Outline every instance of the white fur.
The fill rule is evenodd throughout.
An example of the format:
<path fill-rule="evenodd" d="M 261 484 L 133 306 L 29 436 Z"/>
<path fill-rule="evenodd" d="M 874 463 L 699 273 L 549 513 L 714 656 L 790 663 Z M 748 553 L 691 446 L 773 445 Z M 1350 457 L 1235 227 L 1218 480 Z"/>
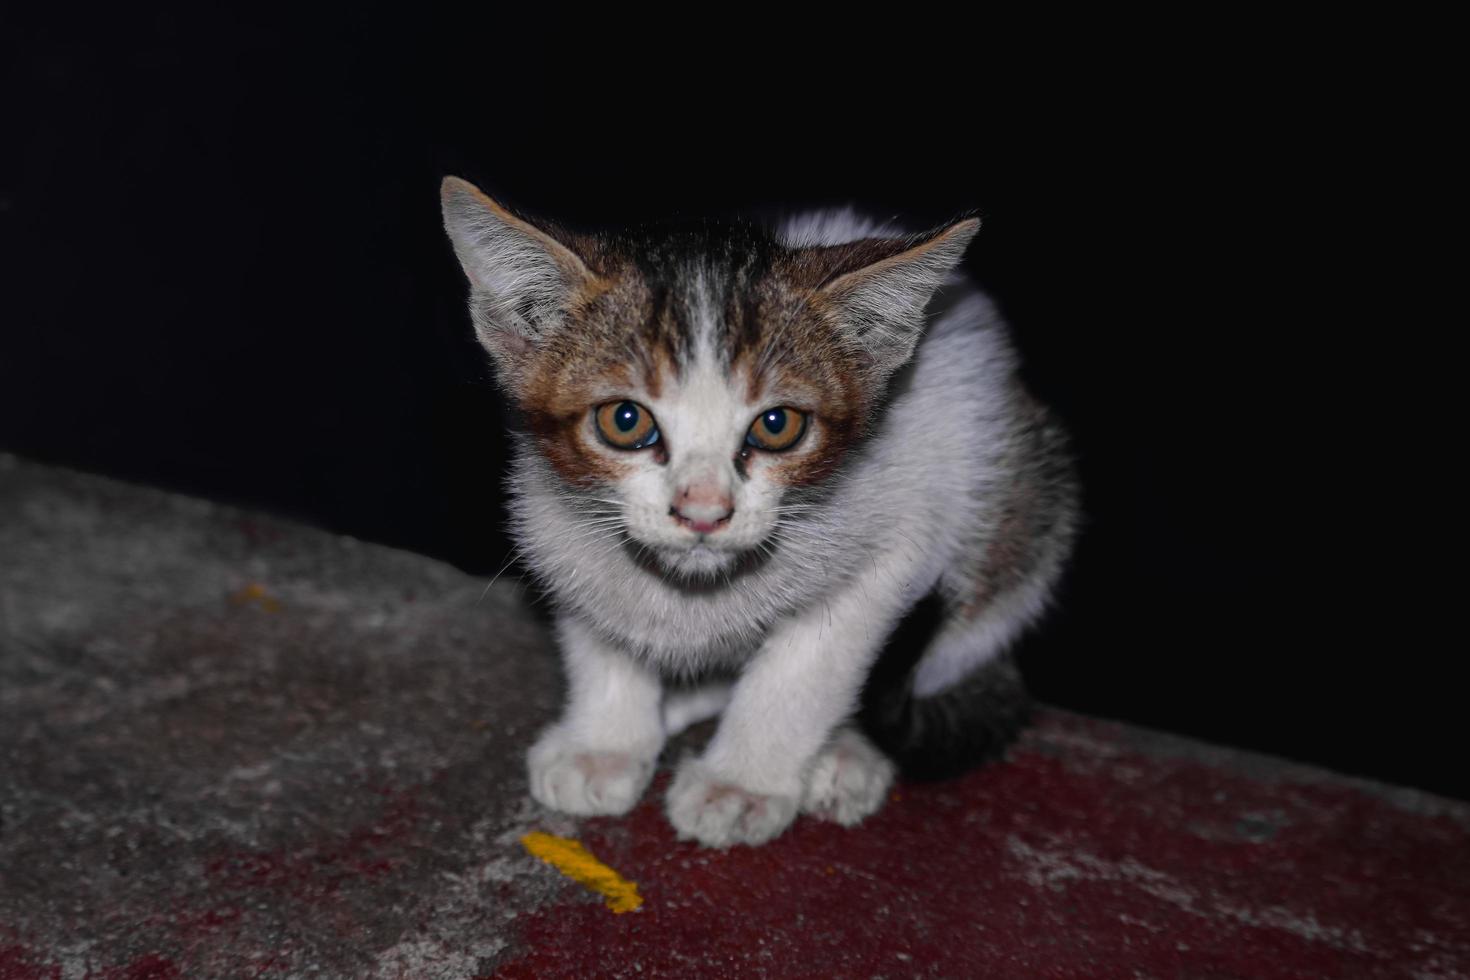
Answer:
<path fill-rule="evenodd" d="M 850 207 L 841 208 L 802 213 L 786 219 L 778 230 L 778 236 L 785 244 L 801 247 L 842 244 L 870 237 L 899 237 L 905 231 L 888 222 L 881 222 Z"/>
<path fill-rule="evenodd" d="M 880 808 L 896 773 L 896 766 L 855 729 L 845 726 L 838 729 L 815 757 L 806 776 L 801 808 L 803 812 L 847 826 L 855 825 Z"/>
<path fill-rule="evenodd" d="M 660 716 L 661 685 L 653 672 L 602 641 L 572 616 L 558 621 L 559 640 L 567 667 L 569 690 L 567 706 L 561 721 L 544 732 L 527 754 L 532 797 L 551 808 L 577 814 L 621 814 L 632 808 L 646 787 L 665 738 Z"/>

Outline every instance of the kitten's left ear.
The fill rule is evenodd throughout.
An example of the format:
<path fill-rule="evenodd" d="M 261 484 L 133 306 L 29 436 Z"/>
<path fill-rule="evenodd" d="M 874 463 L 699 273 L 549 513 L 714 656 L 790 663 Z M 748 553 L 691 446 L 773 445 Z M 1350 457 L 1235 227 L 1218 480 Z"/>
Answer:
<path fill-rule="evenodd" d="M 832 247 L 835 269 L 817 292 L 831 304 L 869 358 L 874 376 L 884 379 L 912 356 L 925 324 L 924 308 L 962 257 L 981 222 L 974 217 L 936 230 L 904 239 L 871 239 Z"/>
<path fill-rule="evenodd" d="M 471 285 L 471 311 L 477 337 L 496 360 L 501 382 L 514 392 L 519 388 L 520 368 L 546 335 L 558 325 L 573 293 L 597 279 L 575 252 L 555 236 L 516 216 L 468 182 L 455 177 L 445 177 L 440 188 L 445 229 Z"/>

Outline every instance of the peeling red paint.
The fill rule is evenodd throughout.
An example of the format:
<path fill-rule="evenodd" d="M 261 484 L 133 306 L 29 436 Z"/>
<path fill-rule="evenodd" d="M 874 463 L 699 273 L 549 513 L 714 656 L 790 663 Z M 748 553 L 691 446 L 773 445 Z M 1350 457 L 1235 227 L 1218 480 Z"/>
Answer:
<path fill-rule="evenodd" d="M 148 954 L 134 960 L 124 967 L 108 969 L 96 975 L 96 980 L 177 980 L 184 975 L 179 967 L 168 959 L 156 954 Z M 93 977 L 89 973 L 88 980 Z"/>
<path fill-rule="evenodd" d="M 205 873 L 225 890 L 265 889 L 284 892 L 301 900 L 320 900 L 336 894 L 344 882 L 369 879 L 389 874 L 409 860 L 408 849 L 422 814 L 415 791 L 379 790 L 385 801 L 382 813 L 372 823 L 355 828 L 339 838 L 328 838 L 290 852 L 239 852 L 215 857 L 205 862 Z"/>
<path fill-rule="evenodd" d="M 588 821 L 580 839 L 640 883 L 646 905 L 634 915 L 612 916 L 596 904 L 577 899 L 535 913 L 520 924 L 524 956 L 502 965 L 496 977 L 582 977 L 616 969 L 646 977 L 760 973 L 769 976 L 845 975 L 1083 977 L 1132 974 L 1279 977 L 1450 975 L 1470 971 L 1470 851 L 1464 826 L 1452 819 L 1411 813 L 1358 788 L 1255 779 L 1186 758 L 1162 758 L 1124 750 L 1113 744 L 1104 752 L 1049 753 L 1035 746 L 953 784 L 911 786 L 862 828 L 850 830 L 806 820 L 766 847 L 713 852 L 674 840 L 659 807 L 664 783 L 628 819 Z M 1085 740 L 1093 723 L 1078 720 L 1070 734 Z"/>
<path fill-rule="evenodd" d="M 45 961 L 26 946 L 20 944 L 0 945 L 0 980 L 59 980 L 61 973 L 60 966 Z"/>

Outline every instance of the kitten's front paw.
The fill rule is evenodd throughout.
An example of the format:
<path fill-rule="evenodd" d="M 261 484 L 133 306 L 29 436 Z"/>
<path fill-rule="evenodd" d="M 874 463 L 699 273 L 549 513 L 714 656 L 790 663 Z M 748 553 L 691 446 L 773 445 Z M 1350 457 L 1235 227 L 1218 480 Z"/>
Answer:
<path fill-rule="evenodd" d="M 629 811 L 641 796 L 652 776 L 658 752 L 611 751 L 599 750 L 574 741 L 554 726 L 545 732 L 528 753 L 530 792 L 537 801 L 550 808 L 575 815 L 620 815 Z"/>
<path fill-rule="evenodd" d="M 855 825 L 879 809 L 895 776 L 896 765 L 853 728 L 840 728 L 818 754 L 808 772 L 801 804 L 802 812 L 847 826 Z"/>
<path fill-rule="evenodd" d="M 793 821 L 797 810 L 796 797 L 758 793 L 719 778 L 697 759 L 688 759 L 681 766 L 667 794 L 667 816 L 681 839 L 694 839 L 707 846 L 723 848 L 736 844 L 760 844 L 778 835 Z"/>

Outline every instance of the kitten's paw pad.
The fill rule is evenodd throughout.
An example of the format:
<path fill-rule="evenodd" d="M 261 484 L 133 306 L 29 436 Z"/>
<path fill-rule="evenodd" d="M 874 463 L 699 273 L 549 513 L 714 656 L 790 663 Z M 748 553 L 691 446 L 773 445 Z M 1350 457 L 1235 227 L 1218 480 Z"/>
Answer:
<path fill-rule="evenodd" d="M 545 734 L 528 753 L 530 793 L 539 803 L 556 810 L 577 815 L 620 815 L 629 811 L 638 801 L 651 779 L 657 754 L 625 751 L 599 751 L 572 741 L 553 729 Z"/>
<path fill-rule="evenodd" d="M 840 729 L 819 753 L 811 765 L 806 779 L 801 806 L 802 812 L 847 826 L 855 825 L 880 808 L 895 777 L 896 765 L 859 733 L 850 729 Z"/>
<path fill-rule="evenodd" d="M 778 835 L 793 821 L 797 810 L 796 797 L 758 793 L 718 778 L 697 760 L 690 759 L 682 765 L 671 786 L 667 798 L 667 814 L 680 839 L 693 839 L 707 846 L 723 848 L 736 844 L 760 844 Z"/>

